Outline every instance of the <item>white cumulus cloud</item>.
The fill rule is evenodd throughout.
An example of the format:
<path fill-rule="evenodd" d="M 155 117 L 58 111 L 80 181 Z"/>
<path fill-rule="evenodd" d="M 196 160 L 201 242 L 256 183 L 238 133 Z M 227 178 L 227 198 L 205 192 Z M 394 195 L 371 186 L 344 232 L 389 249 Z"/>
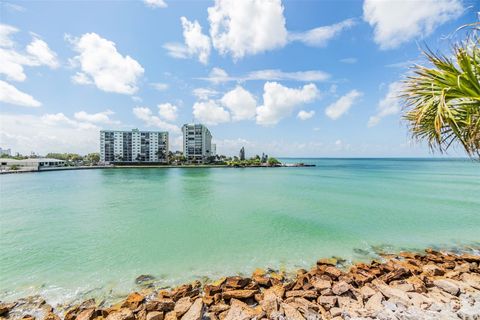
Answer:
<path fill-rule="evenodd" d="M 285 25 L 285 19 L 283 13 L 284 8 L 280 0 L 244 0 L 240 1 L 232 0 L 216 0 L 214 6 L 208 8 L 208 17 L 210 24 L 210 34 L 214 47 L 222 54 L 230 54 L 235 59 L 282 47 L 287 44 L 287 31 Z"/>
<path fill-rule="evenodd" d="M 250 92 L 246 90 L 242 87 L 238 85 L 236 88 L 228 92 L 222 97 L 221 102 L 224 106 L 230 110 L 232 114 L 232 121 L 246 120 L 255 118 L 257 104 L 254 96 Z"/>
<path fill-rule="evenodd" d="M 176 58 L 188 58 L 194 56 L 196 56 L 201 63 L 207 64 L 211 49 L 210 38 L 202 32 L 202 28 L 197 20 L 191 22 L 185 17 L 181 17 L 181 21 L 183 29 L 184 44 L 178 43 L 168 43 L 163 46 L 167 50 L 169 55 Z"/>
<path fill-rule="evenodd" d="M 388 87 L 388 91 L 386 95 L 379 103 L 377 107 L 377 113 L 373 116 L 370 117 L 368 123 L 368 127 L 372 127 L 378 124 L 383 117 L 396 114 L 401 110 L 401 105 L 399 97 L 403 88 L 403 84 L 399 81 L 390 83 Z"/>
<path fill-rule="evenodd" d="M 301 120 L 307 120 L 311 118 L 315 115 L 315 111 L 314 110 L 308 111 L 302 110 L 298 112 L 297 117 L 298 118 Z"/>
<path fill-rule="evenodd" d="M 459 17 L 464 10 L 460 0 L 413 0 L 403 1 L 365 0 L 363 6 L 363 18 L 367 22 L 374 28 L 374 39 L 381 49 L 390 49 L 398 47 L 399 45 L 417 37 L 424 37 L 430 34 L 440 25 L 452 19 Z"/>
<path fill-rule="evenodd" d="M 123 94 L 133 94 L 138 90 L 137 83 L 139 79 L 144 73 L 143 67 L 135 60 L 129 56 L 122 56 L 117 50 L 115 43 L 101 37 L 95 33 L 87 33 L 78 38 L 69 39 L 73 46 L 74 51 L 78 53 L 72 60 L 75 65 L 78 65 L 81 71 L 71 78 L 76 84 L 86 84 L 93 83 L 99 89 L 107 92 L 111 92 Z"/>
<path fill-rule="evenodd" d="M 163 0 L 143 0 L 144 4 L 149 7 L 154 8 L 165 8 L 168 6 L 166 2 Z"/>
<path fill-rule="evenodd" d="M 162 120 L 160 117 L 154 115 L 151 109 L 147 107 L 133 107 L 133 113 L 136 117 L 144 122 L 146 126 L 149 126 L 159 128 L 159 129 L 175 133 L 177 134 L 180 133 L 180 128 L 175 125 Z"/>
<path fill-rule="evenodd" d="M 331 104 L 326 108 L 325 113 L 328 117 L 334 120 L 338 119 L 340 117 L 347 112 L 351 107 L 363 94 L 357 90 L 352 90 L 345 95 L 341 97 L 335 102 Z"/>
<path fill-rule="evenodd" d="M 35 61 L 40 65 L 45 65 L 51 68 L 58 68 L 59 64 L 56 53 L 51 50 L 46 42 L 40 39 L 35 39 L 27 46 L 26 50 L 30 55 L 34 61 Z"/>
<path fill-rule="evenodd" d="M 42 104 L 30 95 L 17 89 L 17 88 L 10 84 L 4 81 L 0 80 L 0 101 L 5 103 L 22 106 L 29 107 L 40 107 Z"/>
<path fill-rule="evenodd" d="M 45 114 L 40 116 L 34 115 L 0 113 L 0 140 L 3 145 L 8 145 L 13 151 L 28 154 L 33 151 L 44 155 L 50 152 L 73 152 L 83 154 L 99 151 L 99 141 L 98 130 L 101 128 L 92 124 L 80 122 L 71 119 L 62 113 L 54 114 Z"/>
<path fill-rule="evenodd" d="M 303 104 L 311 102 L 318 98 L 320 94 L 315 84 L 309 84 L 305 85 L 301 88 L 288 88 L 276 82 L 266 82 L 264 86 L 263 101 L 263 105 L 257 107 L 256 123 L 263 125 L 275 125 L 282 119 L 288 116 L 293 112 L 295 108 Z"/>
<path fill-rule="evenodd" d="M 230 115 L 228 111 L 223 108 L 220 104 L 213 100 L 209 100 L 205 101 L 196 102 L 193 106 L 193 114 L 196 119 L 201 122 L 210 125 L 216 125 L 221 123 L 230 122 Z"/>
<path fill-rule="evenodd" d="M 309 30 L 305 32 L 295 33 L 290 33 L 288 38 L 292 41 L 299 41 L 304 43 L 310 46 L 322 47 L 326 46 L 328 42 L 339 34 L 346 29 L 350 28 L 355 25 L 355 19 L 348 19 L 332 25 L 319 27 Z"/>
<path fill-rule="evenodd" d="M 120 122 L 119 121 L 115 121 L 110 118 L 110 116 L 114 114 L 114 112 L 110 110 L 106 110 L 106 111 L 95 113 L 90 114 L 84 111 L 81 111 L 74 113 L 74 118 L 79 121 L 94 123 L 115 124 L 119 124 Z"/>
<path fill-rule="evenodd" d="M 158 110 L 159 116 L 168 121 L 174 121 L 177 119 L 178 113 L 178 107 L 170 103 L 162 103 L 164 104 L 159 104 L 158 106 L 159 112 Z"/>
<path fill-rule="evenodd" d="M 41 39 L 35 38 L 27 45 L 24 52 L 19 50 L 16 42 L 12 39 L 12 35 L 20 31 L 15 27 L 3 24 L 0 24 L 0 74 L 4 74 L 9 80 L 16 81 L 23 81 L 27 78 L 24 70 L 24 66 L 36 67 L 45 65 L 53 69 L 59 66 L 56 53 L 50 49 L 47 43 Z"/>
<path fill-rule="evenodd" d="M 218 95 L 219 93 L 218 91 L 208 88 L 195 88 L 192 92 L 195 97 L 200 100 L 208 100 L 213 97 Z"/>

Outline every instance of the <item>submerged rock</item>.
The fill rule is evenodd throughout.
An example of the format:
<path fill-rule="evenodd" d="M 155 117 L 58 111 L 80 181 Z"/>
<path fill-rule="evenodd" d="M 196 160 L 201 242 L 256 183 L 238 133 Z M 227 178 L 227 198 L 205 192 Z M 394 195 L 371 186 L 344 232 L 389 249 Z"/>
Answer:
<path fill-rule="evenodd" d="M 139 275 L 135 280 L 135 284 L 144 286 L 153 284 L 153 282 L 157 279 L 152 275 Z"/>

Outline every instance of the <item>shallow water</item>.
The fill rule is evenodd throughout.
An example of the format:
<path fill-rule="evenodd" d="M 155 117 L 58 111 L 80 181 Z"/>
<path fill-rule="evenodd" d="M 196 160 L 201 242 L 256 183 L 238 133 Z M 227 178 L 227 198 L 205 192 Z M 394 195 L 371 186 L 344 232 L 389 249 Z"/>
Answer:
<path fill-rule="evenodd" d="M 134 280 L 139 274 L 152 274 L 158 279 L 158 284 L 166 286 L 190 280 L 251 271 L 256 267 L 293 268 L 311 266 L 319 257 L 338 256 L 353 260 L 363 259 L 379 246 L 389 250 L 422 249 L 428 246 L 447 247 L 478 246 L 480 241 L 480 163 L 467 160 L 361 159 L 283 159 L 292 162 L 300 161 L 317 164 L 311 168 L 287 168 L 109 169 L 49 172 L 0 176 L 1 197 L 0 214 L 0 299 L 11 299 L 29 294 L 40 293 L 54 303 L 82 297 L 113 297 L 124 294 L 135 287 Z"/>

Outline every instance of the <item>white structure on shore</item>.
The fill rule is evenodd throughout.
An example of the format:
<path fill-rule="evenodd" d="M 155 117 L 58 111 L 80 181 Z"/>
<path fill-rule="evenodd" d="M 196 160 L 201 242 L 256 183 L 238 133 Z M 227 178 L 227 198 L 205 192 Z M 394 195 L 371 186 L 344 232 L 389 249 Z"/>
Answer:
<path fill-rule="evenodd" d="M 65 166 L 65 161 L 57 159 L 49 158 L 38 158 L 20 159 L 20 160 L 8 158 L 0 158 L 0 171 L 38 171 L 42 169 L 42 168 L 61 167 Z"/>
<path fill-rule="evenodd" d="M 210 132 L 207 127 L 201 124 L 184 124 L 182 128 L 183 136 L 183 152 L 187 162 L 200 164 L 206 162 L 209 157 L 213 155 L 212 152 L 212 136 Z"/>
<path fill-rule="evenodd" d="M 104 163 L 125 162 L 153 162 L 166 163 L 169 149 L 168 132 L 148 131 L 140 131 L 136 128 L 131 131 L 104 130 L 100 131 L 100 161 Z"/>
<path fill-rule="evenodd" d="M 217 155 L 216 148 L 216 144 L 213 144 L 212 142 L 211 147 L 211 156 L 215 156 Z"/>

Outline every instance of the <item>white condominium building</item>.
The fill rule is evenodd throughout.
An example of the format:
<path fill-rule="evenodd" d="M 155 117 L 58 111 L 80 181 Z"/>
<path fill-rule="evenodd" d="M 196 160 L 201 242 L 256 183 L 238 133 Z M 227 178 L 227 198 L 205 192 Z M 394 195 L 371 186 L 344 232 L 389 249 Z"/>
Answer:
<path fill-rule="evenodd" d="M 100 160 L 107 163 L 114 162 L 159 162 L 166 163 L 169 150 L 168 136 L 168 132 L 140 131 L 136 128 L 131 131 L 126 131 L 104 130 L 100 131 Z"/>
<path fill-rule="evenodd" d="M 186 124 L 182 126 L 183 138 L 183 151 L 184 155 L 189 163 L 205 163 L 208 157 L 212 156 L 212 136 L 210 132 L 207 127 L 201 124 Z"/>

